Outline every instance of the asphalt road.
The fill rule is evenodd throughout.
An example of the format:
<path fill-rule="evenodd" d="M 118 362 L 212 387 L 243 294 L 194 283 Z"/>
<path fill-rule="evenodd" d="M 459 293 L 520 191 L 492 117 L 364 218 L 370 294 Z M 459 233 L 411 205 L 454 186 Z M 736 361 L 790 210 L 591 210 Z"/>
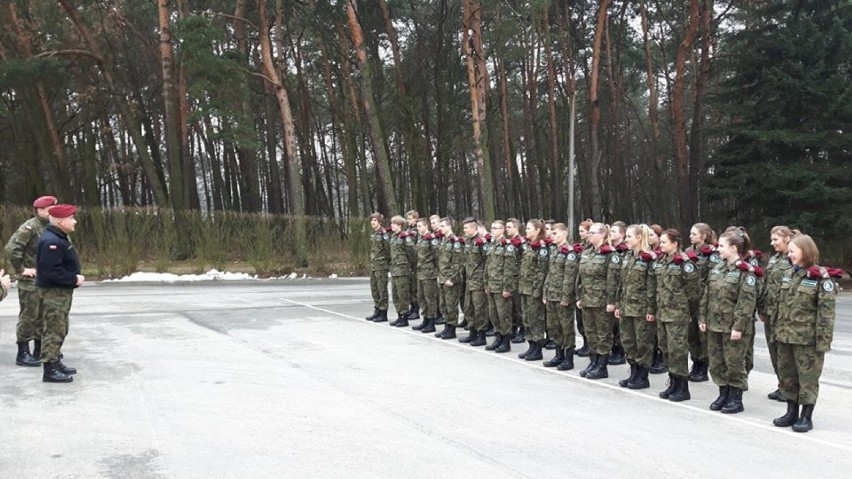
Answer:
<path fill-rule="evenodd" d="M 717 391 L 710 383 L 691 384 L 693 400 L 676 404 L 655 397 L 665 386 L 663 376 L 652 376 L 651 390 L 627 391 L 616 384 L 627 372 L 626 366 L 610 367 L 610 379 L 592 382 L 576 375 L 586 360 L 578 359 L 576 370 L 563 374 L 517 358 L 518 346 L 511 355 L 499 355 L 458 343 L 362 320 L 372 310 L 367 280 L 337 279 L 171 285 L 100 284 L 76 291 L 69 335 L 64 348 L 66 363 L 80 370 L 72 384 L 43 384 L 40 369 L 14 366 L 14 329 L 17 311 L 16 292 L 0 305 L 0 477 L 125 478 L 322 477 L 611 477 L 849 477 L 852 461 L 852 295 L 840 295 L 833 352 L 828 353 L 813 431 L 804 435 L 773 427 L 770 420 L 783 413 L 785 405 L 765 399 L 775 383 L 760 330 L 744 413 L 729 416 L 707 410 Z"/>

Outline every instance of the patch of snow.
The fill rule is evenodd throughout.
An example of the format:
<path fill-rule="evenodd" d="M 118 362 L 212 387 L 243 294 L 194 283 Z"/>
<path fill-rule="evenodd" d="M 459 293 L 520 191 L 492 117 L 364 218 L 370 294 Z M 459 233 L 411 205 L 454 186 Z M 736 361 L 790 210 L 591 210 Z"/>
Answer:
<path fill-rule="evenodd" d="M 193 282 L 223 280 L 258 280 L 257 276 L 244 273 L 221 272 L 215 269 L 212 269 L 203 274 L 193 275 L 194 274 L 179 275 L 168 273 L 139 272 L 117 279 L 106 280 L 102 282 L 153 282 L 164 283 L 187 282 Z"/>
<path fill-rule="evenodd" d="M 334 279 L 338 278 L 338 275 L 336 274 L 331 274 L 329 277 L 329 278 Z"/>

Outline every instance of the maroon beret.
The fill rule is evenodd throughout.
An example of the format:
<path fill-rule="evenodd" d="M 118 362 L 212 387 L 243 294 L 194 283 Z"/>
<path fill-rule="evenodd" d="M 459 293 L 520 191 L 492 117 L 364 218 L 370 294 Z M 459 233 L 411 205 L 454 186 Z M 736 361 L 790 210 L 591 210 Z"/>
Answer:
<path fill-rule="evenodd" d="M 57 204 L 57 198 L 53 196 L 42 196 L 38 198 L 33 202 L 33 208 L 44 208 L 52 206 Z"/>
<path fill-rule="evenodd" d="M 77 210 L 75 206 L 71 205 L 63 204 L 52 206 L 48 211 L 49 215 L 55 218 L 66 218 L 74 215 Z"/>

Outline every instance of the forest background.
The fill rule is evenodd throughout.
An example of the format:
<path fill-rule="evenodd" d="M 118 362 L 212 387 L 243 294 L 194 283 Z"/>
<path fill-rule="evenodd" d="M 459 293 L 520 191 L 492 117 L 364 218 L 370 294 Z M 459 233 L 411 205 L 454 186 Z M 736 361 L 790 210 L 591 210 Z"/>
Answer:
<path fill-rule="evenodd" d="M 783 223 L 815 236 L 826 263 L 849 266 L 852 258 L 852 0 L 176 0 L 15 0 L 1 2 L 0 26 L 0 237 L 4 242 L 31 211 L 26 205 L 45 192 L 82 207 L 75 240 L 91 274 L 115 276 L 146 268 L 161 271 L 238 265 L 263 275 L 300 271 L 357 275 L 365 270 L 369 246 L 368 213 L 400 214 L 409 209 L 452 216 L 553 218 L 575 227 L 583 219 L 657 223 L 684 231 L 701 220 L 720 230 L 730 224 L 747 226 L 759 248 L 768 249 L 768 229 Z"/>

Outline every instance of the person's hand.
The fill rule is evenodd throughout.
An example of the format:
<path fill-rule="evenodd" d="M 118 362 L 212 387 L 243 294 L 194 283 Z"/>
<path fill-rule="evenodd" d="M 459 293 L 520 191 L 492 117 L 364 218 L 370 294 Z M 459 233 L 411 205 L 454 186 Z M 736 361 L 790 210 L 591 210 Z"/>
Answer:
<path fill-rule="evenodd" d="M 705 332 L 707 331 L 707 327 L 706 323 L 699 323 L 698 327 L 701 332 Z"/>
<path fill-rule="evenodd" d="M 448 280 L 443 284 L 447 287 L 453 287 L 454 285 L 454 283 L 452 281 Z"/>
<path fill-rule="evenodd" d="M 502 293 L 502 297 L 506 299 L 510 298 L 512 295 L 512 293 L 508 291 L 503 291 Z"/>
<path fill-rule="evenodd" d="M 82 275 L 77 275 L 76 287 L 77 286 L 81 286 L 85 281 L 85 277 Z"/>
<path fill-rule="evenodd" d="M 618 319 L 620 320 L 622 316 L 621 310 L 619 309 L 615 309 L 614 312 L 614 316 Z"/>
<path fill-rule="evenodd" d="M 543 298 L 542 297 L 542 302 L 545 306 L 547 303 L 547 299 Z"/>
<path fill-rule="evenodd" d="M 36 269 L 34 268 L 24 268 L 21 274 L 21 276 L 23 276 L 33 278 L 36 276 Z"/>
<path fill-rule="evenodd" d="M 7 291 L 11 288 L 11 280 L 9 276 L 4 273 L 6 272 L 2 269 L 0 269 L 0 287 Z"/>
<path fill-rule="evenodd" d="M 733 330 L 731 332 L 731 340 L 733 341 L 737 341 L 741 339 L 742 337 L 742 333 L 741 331 Z"/>
<path fill-rule="evenodd" d="M 576 303 L 576 307 L 579 309 L 582 309 L 582 301 L 578 300 Z"/>
<path fill-rule="evenodd" d="M 615 306 L 612 304 L 607 304 L 606 307 L 606 311 L 607 313 L 611 313 L 615 311 Z"/>
<path fill-rule="evenodd" d="M 652 323 L 656 321 L 656 319 L 655 315 L 651 314 L 647 314 L 646 317 L 646 321 Z"/>
<path fill-rule="evenodd" d="M 568 307 L 572 306 L 572 303 L 570 302 L 562 301 L 561 300 L 560 305 L 564 307 Z"/>

